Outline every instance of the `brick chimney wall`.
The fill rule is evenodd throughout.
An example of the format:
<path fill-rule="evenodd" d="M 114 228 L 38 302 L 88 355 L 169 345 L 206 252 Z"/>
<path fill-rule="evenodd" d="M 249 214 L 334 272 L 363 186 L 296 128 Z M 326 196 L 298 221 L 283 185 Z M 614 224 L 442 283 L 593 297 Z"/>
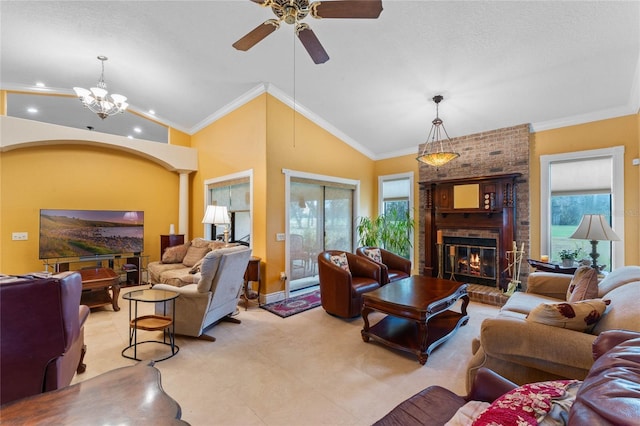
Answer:
<path fill-rule="evenodd" d="M 513 173 L 523 174 L 517 181 L 516 224 L 516 232 L 518 248 L 524 241 L 525 245 L 525 251 L 521 269 L 522 290 L 526 289 L 526 281 L 529 269 L 526 259 L 529 257 L 530 233 L 529 172 L 530 144 L 530 128 L 528 123 L 516 126 L 489 131 L 460 137 L 452 139 L 454 151 L 460 153 L 460 157 L 441 167 L 437 168 L 421 163 L 419 169 L 419 182 L 436 182 L 441 180 L 458 179 Z M 425 265 L 424 207 L 426 202 L 424 191 L 420 191 L 418 224 L 419 238 L 418 252 L 419 256 L 419 270 L 422 271 Z M 418 155 L 422 150 L 425 145 L 419 145 Z"/>

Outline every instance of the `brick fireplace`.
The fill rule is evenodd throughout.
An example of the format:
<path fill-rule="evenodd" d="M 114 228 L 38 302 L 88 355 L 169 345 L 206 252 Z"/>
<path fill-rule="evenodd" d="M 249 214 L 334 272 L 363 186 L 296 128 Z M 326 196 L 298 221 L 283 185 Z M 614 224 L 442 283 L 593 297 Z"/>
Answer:
<path fill-rule="evenodd" d="M 515 240 L 519 246 L 524 243 L 526 260 L 529 245 L 529 124 L 517 126 L 453 139 L 454 149 L 462 154 L 459 158 L 437 169 L 421 163 L 420 170 L 419 245 L 419 265 L 422 275 L 437 276 L 441 267 L 443 279 L 452 276 L 458 281 L 505 289 L 509 281 L 504 272 L 507 266 L 506 251 L 511 250 Z M 522 288 L 526 288 L 527 266 L 523 265 L 521 274 Z M 438 247 L 442 247 L 441 261 L 438 255 Z"/>

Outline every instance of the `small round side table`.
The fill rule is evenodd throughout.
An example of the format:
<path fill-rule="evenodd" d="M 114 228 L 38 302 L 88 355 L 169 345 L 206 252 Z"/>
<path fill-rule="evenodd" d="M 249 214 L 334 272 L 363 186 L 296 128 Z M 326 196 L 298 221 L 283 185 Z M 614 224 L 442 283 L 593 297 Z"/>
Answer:
<path fill-rule="evenodd" d="M 175 343 L 175 300 L 180 294 L 172 291 L 150 289 L 132 291 L 123 295 L 123 299 L 129 300 L 129 345 L 122 350 L 122 356 L 133 360 L 142 361 L 137 356 L 137 346 L 144 343 L 152 343 L 165 345 L 170 347 L 171 351 L 169 355 L 160 359 L 153 359 L 157 362 L 165 360 L 172 357 L 179 352 L 179 348 Z M 157 303 L 162 301 L 164 309 L 163 315 L 155 315 L 157 314 L 138 316 L 138 303 Z M 140 342 L 137 341 L 137 333 L 138 329 L 150 331 L 163 331 L 163 336 L 162 340 L 148 340 Z M 173 303 L 171 316 L 167 316 L 167 302 Z M 125 353 L 133 348 L 133 357 Z"/>

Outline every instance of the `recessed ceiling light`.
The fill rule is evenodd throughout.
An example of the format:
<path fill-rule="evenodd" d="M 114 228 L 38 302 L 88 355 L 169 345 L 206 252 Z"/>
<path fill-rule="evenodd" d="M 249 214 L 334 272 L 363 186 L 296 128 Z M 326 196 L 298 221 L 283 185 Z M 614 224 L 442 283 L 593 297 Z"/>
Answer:
<path fill-rule="evenodd" d="M 133 128 L 134 132 L 139 133 L 143 132 L 142 131 L 140 127 L 135 127 Z"/>
<path fill-rule="evenodd" d="M 155 111 L 151 109 L 150 111 L 149 109 L 149 114 L 154 115 L 155 115 Z"/>
<path fill-rule="evenodd" d="M 38 109 L 34 107 L 29 107 L 28 109 L 27 107 L 27 112 L 34 114 L 38 112 Z"/>
<path fill-rule="evenodd" d="M 132 135 L 128 135 L 127 138 L 132 139 L 134 139 Z"/>
<path fill-rule="evenodd" d="M 42 82 L 36 82 L 35 86 L 36 85 L 38 87 L 43 88 L 47 86 Z"/>

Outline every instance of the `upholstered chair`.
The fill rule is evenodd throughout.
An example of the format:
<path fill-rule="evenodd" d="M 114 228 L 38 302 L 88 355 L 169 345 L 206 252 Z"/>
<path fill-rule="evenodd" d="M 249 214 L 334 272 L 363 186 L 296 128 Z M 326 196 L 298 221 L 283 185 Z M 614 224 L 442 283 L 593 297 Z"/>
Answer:
<path fill-rule="evenodd" d="M 411 261 L 390 251 L 376 247 L 367 246 L 365 247 L 360 247 L 356 250 L 356 254 L 367 258 L 379 264 L 381 268 L 381 273 L 382 277 L 381 282 L 382 285 L 405 278 L 408 278 L 411 274 Z"/>
<path fill-rule="evenodd" d="M 154 284 L 153 289 L 173 291 L 180 294 L 175 303 L 175 330 L 176 334 L 201 338 L 205 340 L 215 341 L 214 337 L 204 334 L 204 330 L 222 320 L 239 323 L 240 321 L 230 316 L 236 311 L 238 302 L 244 282 L 244 276 L 251 254 L 251 249 L 243 245 L 213 250 L 206 254 L 200 267 L 201 272 L 195 275 L 198 279 L 197 283 L 177 287 L 167 284 Z M 158 315 L 165 315 L 165 308 L 164 303 L 158 303 L 155 308 Z M 168 303 L 166 315 L 173 315 L 173 305 Z"/>
<path fill-rule="evenodd" d="M 14 400 L 68 386 L 75 374 L 84 372 L 83 358 L 86 349 L 84 345 L 84 323 L 89 314 L 89 307 L 80 304 L 82 289 L 81 275 L 76 272 L 67 272 L 48 278 L 13 278 L 7 277 L 0 279 L 0 403 L 4 404 Z"/>
<path fill-rule="evenodd" d="M 344 318 L 352 318 L 361 315 L 362 303 L 362 294 L 380 288 L 381 269 L 378 264 L 363 257 L 347 252 L 335 250 L 321 252 L 318 256 L 318 267 L 322 305 L 327 313 Z"/>

